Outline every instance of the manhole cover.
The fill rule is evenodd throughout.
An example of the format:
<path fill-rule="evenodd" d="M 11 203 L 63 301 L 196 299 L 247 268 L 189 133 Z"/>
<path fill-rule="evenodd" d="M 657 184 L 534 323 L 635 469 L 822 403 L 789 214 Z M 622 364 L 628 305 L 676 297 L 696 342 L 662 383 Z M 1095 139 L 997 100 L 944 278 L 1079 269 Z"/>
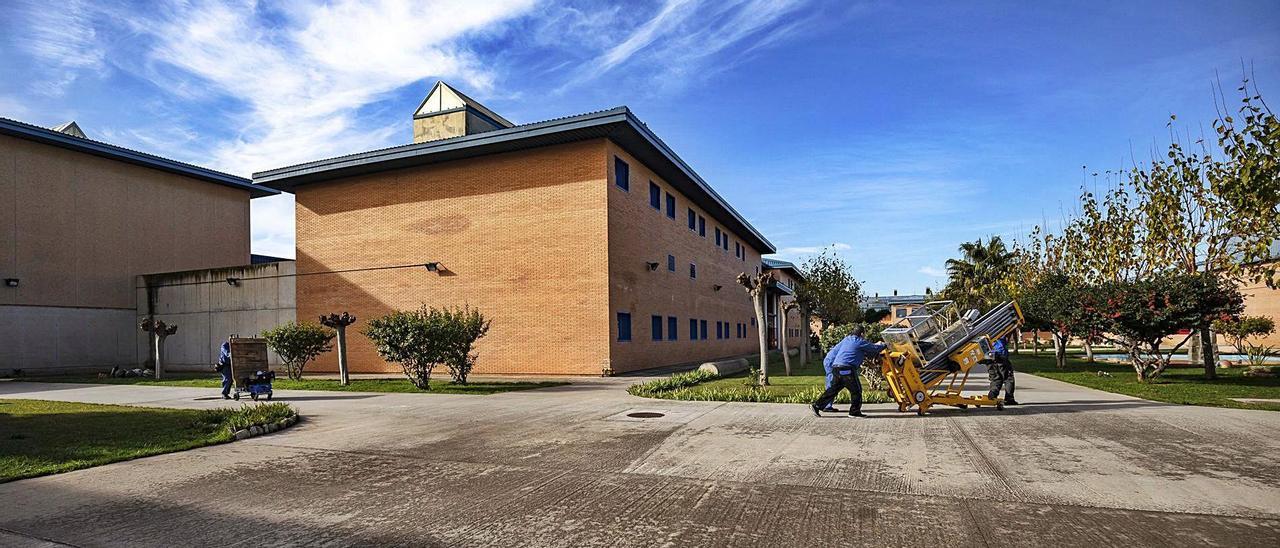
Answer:
<path fill-rule="evenodd" d="M 634 412 L 626 415 L 632 418 L 659 418 L 664 416 L 664 413 L 652 412 Z"/>

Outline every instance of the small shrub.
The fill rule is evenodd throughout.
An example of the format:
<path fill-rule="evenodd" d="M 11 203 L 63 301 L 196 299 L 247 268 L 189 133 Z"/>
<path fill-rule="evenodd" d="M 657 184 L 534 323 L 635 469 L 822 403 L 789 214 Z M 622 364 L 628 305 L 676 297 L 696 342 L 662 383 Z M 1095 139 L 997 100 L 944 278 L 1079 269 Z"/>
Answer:
<path fill-rule="evenodd" d="M 306 364 L 322 353 L 332 349 L 330 344 L 335 336 L 335 331 L 311 322 L 295 322 L 291 321 L 263 332 L 261 336 L 265 339 L 269 347 L 279 356 L 289 378 L 301 381 Z"/>
<path fill-rule="evenodd" d="M 233 432 L 251 427 L 275 423 L 295 416 L 296 412 L 289 404 L 279 402 L 255 404 L 245 404 L 238 408 L 224 408 L 207 410 L 202 413 L 196 421 L 200 426 L 215 426 L 220 425 Z"/>
<path fill-rule="evenodd" d="M 442 364 L 449 368 L 455 382 L 464 384 L 477 356 L 471 351 L 476 341 L 487 333 L 490 324 L 480 313 L 467 307 L 438 309 L 425 306 L 413 311 L 395 311 L 385 316 L 373 319 L 367 324 L 363 333 L 373 342 L 380 356 L 387 361 L 400 364 L 405 374 L 416 387 L 425 390 L 429 389 L 430 378 L 435 367 Z"/>
<path fill-rule="evenodd" d="M 658 397 L 660 393 L 668 392 L 696 385 L 700 383 L 720 378 L 717 374 L 701 370 L 695 370 L 687 372 L 676 374 L 669 377 L 635 385 L 629 387 L 628 392 L 633 395 L 643 397 Z"/>

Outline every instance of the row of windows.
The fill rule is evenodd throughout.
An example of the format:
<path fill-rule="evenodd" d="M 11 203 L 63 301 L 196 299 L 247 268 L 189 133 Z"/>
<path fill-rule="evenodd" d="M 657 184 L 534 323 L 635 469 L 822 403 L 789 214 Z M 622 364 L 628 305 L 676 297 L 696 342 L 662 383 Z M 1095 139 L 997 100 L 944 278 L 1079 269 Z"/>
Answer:
<path fill-rule="evenodd" d="M 656 341 L 674 341 L 679 340 L 679 323 L 676 317 L 671 316 L 651 315 L 651 340 Z M 720 340 L 734 338 L 746 338 L 749 332 L 748 325 L 744 323 L 735 323 L 736 332 L 734 337 L 730 337 L 730 322 L 724 321 L 715 321 L 715 339 Z M 708 320 L 689 318 L 688 323 L 688 334 L 689 340 L 708 340 Z M 619 342 L 627 342 L 632 340 L 631 314 L 627 312 L 617 312 L 617 330 Z M 750 322 L 754 325 L 754 319 Z"/>
<path fill-rule="evenodd" d="M 649 181 L 649 202 L 651 207 L 660 212 L 664 210 L 665 204 L 665 215 L 672 220 L 676 218 L 676 198 L 671 192 L 662 190 L 660 186 L 653 181 Z M 629 165 L 619 157 L 614 157 L 615 183 L 619 188 L 629 192 Z M 706 238 L 706 219 L 701 215 L 696 214 L 691 206 L 687 210 L 688 229 L 696 232 L 702 237 Z M 716 227 L 714 231 L 714 236 L 715 245 L 725 251 L 729 251 L 730 236 L 728 232 Z M 739 242 L 734 241 L 734 255 L 742 261 L 746 261 L 746 247 Z"/>

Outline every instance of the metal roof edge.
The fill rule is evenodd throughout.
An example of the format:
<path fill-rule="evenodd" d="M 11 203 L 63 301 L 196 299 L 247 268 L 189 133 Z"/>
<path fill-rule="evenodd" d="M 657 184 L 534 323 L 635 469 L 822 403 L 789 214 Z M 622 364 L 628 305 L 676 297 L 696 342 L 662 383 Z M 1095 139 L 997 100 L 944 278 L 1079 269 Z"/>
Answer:
<path fill-rule="evenodd" d="M 549 132 L 553 129 L 559 131 L 580 126 L 605 124 L 622 121 L 621 115 L 627 112 L 627 107 L 617 107 L 608 110 L 560 118 L 469 135 L 420 143 L 414 143 L 341 156 L 257 172 L 252 175 L 253 182 L 273 188 L 272 183 L 304 175 L 375 163 L 383 161 L 504 141 L 508 141 Z"/>
<path fill-rule="evenodd" d="M 168 172 L 226 186 L 248 190 L 252 198 L 281 194 L 278 190 L 255 184 L 249 179 L 178 161 L 86 138 L 77 137 L 24 122 L 0 117 L 0 133 L 41 143 Z"/>

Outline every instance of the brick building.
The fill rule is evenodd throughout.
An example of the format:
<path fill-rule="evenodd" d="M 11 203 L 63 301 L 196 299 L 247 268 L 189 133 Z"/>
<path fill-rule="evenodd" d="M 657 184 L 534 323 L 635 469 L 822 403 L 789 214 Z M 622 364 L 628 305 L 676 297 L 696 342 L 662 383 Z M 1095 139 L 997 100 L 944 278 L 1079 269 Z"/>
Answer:
<path fill-rule="evenodd" d="M 22 370 L 26 374 L 106 368 L 143 362 L 149 354 L 146 339 L 140 335 L 136 315 L 140 303 L 134 277 L 148 273 L 244 265 L 250 261 L 250 199 L 279 192 L 252 184 L 246 179 L 89 139 L 74 122 L 52 129 L 0 118 L 0 279 L 0 373 Z"/>
<path fill-rule="evenodd" d="M 735 276 L 761 270 L 761 255 L 775 252 L 775 247 L 625 107 L 517 126 L 452 88 L 438 82 L 414 114 L 412 144 L 255 173 L 255 183 L 296 194 L 298 318 L 348 310 L 363 321 L 401 308 L 469 304 L 492 318 L 491 331 L 478 345 L 477 373 L 601 374 L 602 370 L 621 372 L 751 353 L 757 347 L 752 306 Z M 352 337 L 349 356 L 353 372 L 395 371 L 398 365 L 384 363 L 364 336 Z M 332 354 L 321 357 L 315 371 L 336 370 Z"/>

